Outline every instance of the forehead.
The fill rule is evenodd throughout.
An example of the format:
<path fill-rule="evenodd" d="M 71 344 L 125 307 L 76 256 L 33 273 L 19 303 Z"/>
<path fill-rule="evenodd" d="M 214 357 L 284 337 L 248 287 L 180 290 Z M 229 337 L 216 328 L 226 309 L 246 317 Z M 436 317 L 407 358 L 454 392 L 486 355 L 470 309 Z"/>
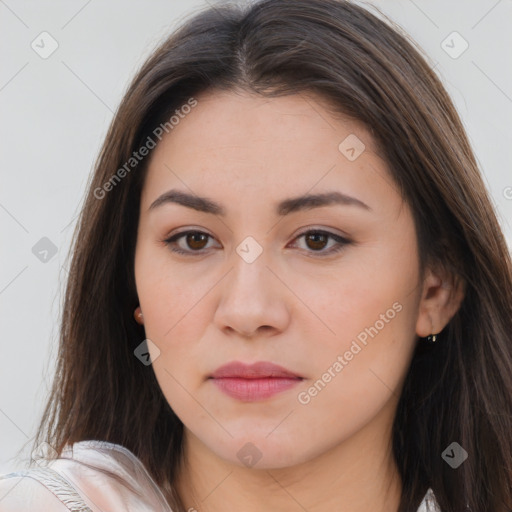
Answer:
<path fill-rule="evenodd" d="M 298 94 L 270 98 L 239 91 L 207 91 L 195 97 L 197 104 L 182 115 L 153 151 L 147 173 L 142 201 L 147 202 L 163 189 L 178 185 L 194 189 L 225 191 L 230 190 L 235 194 L 242 194 L 250 190 L 264 197 L 271 191 L 276 193 L 283 189 L 296 194 L 305 193 L 317 184 L 319 188 L 343 185 L 347 193 L 356 186 L 370 185 L 377 175 L 389 183 L 383 159 L 377 154 L 375 142 L 363 124 L 333 112 L 328 103 L 321 97 L 311 94 Z M 352 154 L 343 154 L 347 150 L 352 150 Z"/>
<path fill-rule="evenodd" d="M 197 104 L 189 113 L 182 115 L 171 131 L 175 139 L 194 137 L 198 144 L 206 143 L 218 145 L 228 143 L 226 136 L 232 141 L 241 140 L 247 144 L 255 144 L 264 140 L 270 145 L 277 133 L 280 140 L 296 141 L 302 135 L 301 143 L 307 142 L 307 138 L 316 143 L 319 136 L 325 138 L 328 131 L 332 134 L 354 133 L 364 140 L 367 150 L 376 152 L 377 148 L 374 140 L 364 124 L 339 112 L 335 112 L 333 106 L 323 97 L 312 92 L 308 92 L 276 97 L 267 97 L 239 90 L 208 90 L 195 97 Z"/>

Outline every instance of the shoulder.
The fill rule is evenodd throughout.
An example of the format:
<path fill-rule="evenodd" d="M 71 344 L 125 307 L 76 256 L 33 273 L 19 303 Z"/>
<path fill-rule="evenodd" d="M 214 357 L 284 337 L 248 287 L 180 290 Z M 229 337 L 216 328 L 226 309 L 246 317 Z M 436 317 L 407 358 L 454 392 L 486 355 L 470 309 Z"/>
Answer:
<path fill-rule="evenodd" d="M 51 511 L 78 510 L 86 512 L 92 509 L 107 510 L 111 512 L 124 512 L 128 509 L 143 512 L 172 512 L 158 486 L 153 480 L 143 464 L 133 453 L 123 446 L 103 441 L 88 440 L 75 443 L 71 446 L 66 446 L 57 459 L 36 459 L 38 466 L 0 476 L 0 499 L 5 496 L 0 502 L 0 511 L 5 512 L 39 510 Z M 38 504 L 31 508 L 30 504 Z"/>
<path fill-rule="evenodd" d="M 38 481 L 26 476 L 12 476 L 0 475 L 0 510 L 3 512 L 29 512 L 35 510 L 44 510 L 50 512 L 69 512 L 69 510 L 51 491 Z"/>

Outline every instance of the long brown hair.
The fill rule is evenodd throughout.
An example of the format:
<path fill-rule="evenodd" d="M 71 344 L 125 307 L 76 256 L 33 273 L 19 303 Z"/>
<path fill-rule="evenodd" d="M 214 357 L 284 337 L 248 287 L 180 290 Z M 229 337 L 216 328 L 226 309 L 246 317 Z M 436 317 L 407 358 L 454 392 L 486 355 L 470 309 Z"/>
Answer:
<path fill-rule="evenodd" d="M 133 321 L 133 312 L 138 303 L 134 277 L 134 255 L 141 193 L 148 157 L 113 181 L 113 177 L 164 121 L 191 98 L 208 89 L 231 90 L 237 88 L 270 97 L 313 91 L 329 102 L 333 111 L 356 119 L 369 128 L 405 201 L 413 211 L 422 273 L 427 265 L 440 265 L 465 284 L 465 296 L 460 308 L 431 349 L 419 342 L 400 399 L 393 428 L 393 452 L 404 484 L 399 512 L 415 512 L 428 487 L 432 488 L 442 511 L 512 511 L 512 267 L 510 255 L 461 121 L 445 89 L 415 44 L 394 25 L 345 0 L 264 0 L 244 7 L 214 6 L 191 17 L 152 54 L 134 79 L 116 113 L 98 159 L 74 235 L 69 274 L 63 307 L 58 361 L 53 387 L 33 446 L 46 441 L 60 454 L 64 445 L 91 438 L 122 444 L 141 459 L 176 511 L 184 509 L 173 487 L 182 459 L 182 424 L 163 396 L 151 367 L 141 364 L 133 352 L 144 338 L 144 329 Z M 461 466 L 453 470 L 440 455 L 453 442 L 458 442 L 470 455 Z"/>

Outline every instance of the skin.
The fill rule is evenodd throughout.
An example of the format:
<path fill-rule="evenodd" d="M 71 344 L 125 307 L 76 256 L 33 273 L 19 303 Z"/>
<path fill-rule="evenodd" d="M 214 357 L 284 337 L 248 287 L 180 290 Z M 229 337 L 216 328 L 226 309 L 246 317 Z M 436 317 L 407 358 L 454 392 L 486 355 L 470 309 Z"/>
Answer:
<path fill-rule="evenodd" d="M 332 114 L 319 96 L 301 94 L 269 99 L 243 92 L 209 91 L 197 97 L 198 105 L 153 149 L 142 193 L 135 262 L 135 276 L 146 335 L 152 342 L 153 369 L 165 397 L 185 426 L 185 462 L 176 485 L 186 509 L 214 512 L 226 509 L 250 511 L 397 511 L 402 483 L 391 453 L 391 428 L 402 386 L 418 337 L 442 331 L 459 306 L 463 295 L 448 284 L 449 276 L 430 269 L 420 277 L 415 228 L 410 208 L 402 200 L 382 158 L 377 154 L 370 133 L 360 124 Z M 294 388 L 262 401 L 244 402 L 223 394 L 207 377 L 220 366 L 234 360 L 245 362 L 272 361 L 304 377 Z M 402 307 L 351 360 L 305 405 L 298 400 L 349 348 L 360 333 L 374 324 L 397 302 Z M 332 205 L 276 216 L 274 204 L 286 198 L 335 190 L 354 197 L 370 206 Z M 170 202 L 149 211 L 152 202 L 170 188 L 208 197 L 225 207 L 226 217 L 204 213 Z M 327 231 L 352 240 L 339 252 L 323 257 L 337 243 L 330 237 L 313 242 L 301 234 L 310 229 Z M 162 240 L 187 229 L 204 231 L 211 239 L 182 238 L 173 245 L 200 256 L 175 254 Z M 352 162 L 337 147 L 349 134 L 356 134 L 367 148 Z M 264 251 L 250 264 L 235 249 L 248 235 L 254 238 Z M 236 454 L 248 442 L 262 455 L 255 465 L 244 464 Z"/>

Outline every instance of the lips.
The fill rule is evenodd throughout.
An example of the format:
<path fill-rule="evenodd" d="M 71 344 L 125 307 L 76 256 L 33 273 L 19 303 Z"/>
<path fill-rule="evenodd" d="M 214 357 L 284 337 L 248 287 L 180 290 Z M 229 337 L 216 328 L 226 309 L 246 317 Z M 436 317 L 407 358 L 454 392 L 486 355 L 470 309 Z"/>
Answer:
<path fill-rule="evenodd" d="M 270 378 L 280 378 L 303 379 L 300 375 L 294 373 L 276 364 L 268 362 L 259 362 L 249 365 L 239 362 L 232 362 L 218 368 L 210 377 L 215 379 L 222 378 L 238 378 L 247 379 Z"/>
<path fill-rule="evenodd" d="M 209 378 L 220 390 L 231 397 L 241 401 L 251 402 L 265 400 L 277 394 L 293 387 L 303 380 L 303 377 L 280 366 L 269 362 L 259 362 L 249 365 L 238 362 L 232 362 L 218 368 Z"/>

